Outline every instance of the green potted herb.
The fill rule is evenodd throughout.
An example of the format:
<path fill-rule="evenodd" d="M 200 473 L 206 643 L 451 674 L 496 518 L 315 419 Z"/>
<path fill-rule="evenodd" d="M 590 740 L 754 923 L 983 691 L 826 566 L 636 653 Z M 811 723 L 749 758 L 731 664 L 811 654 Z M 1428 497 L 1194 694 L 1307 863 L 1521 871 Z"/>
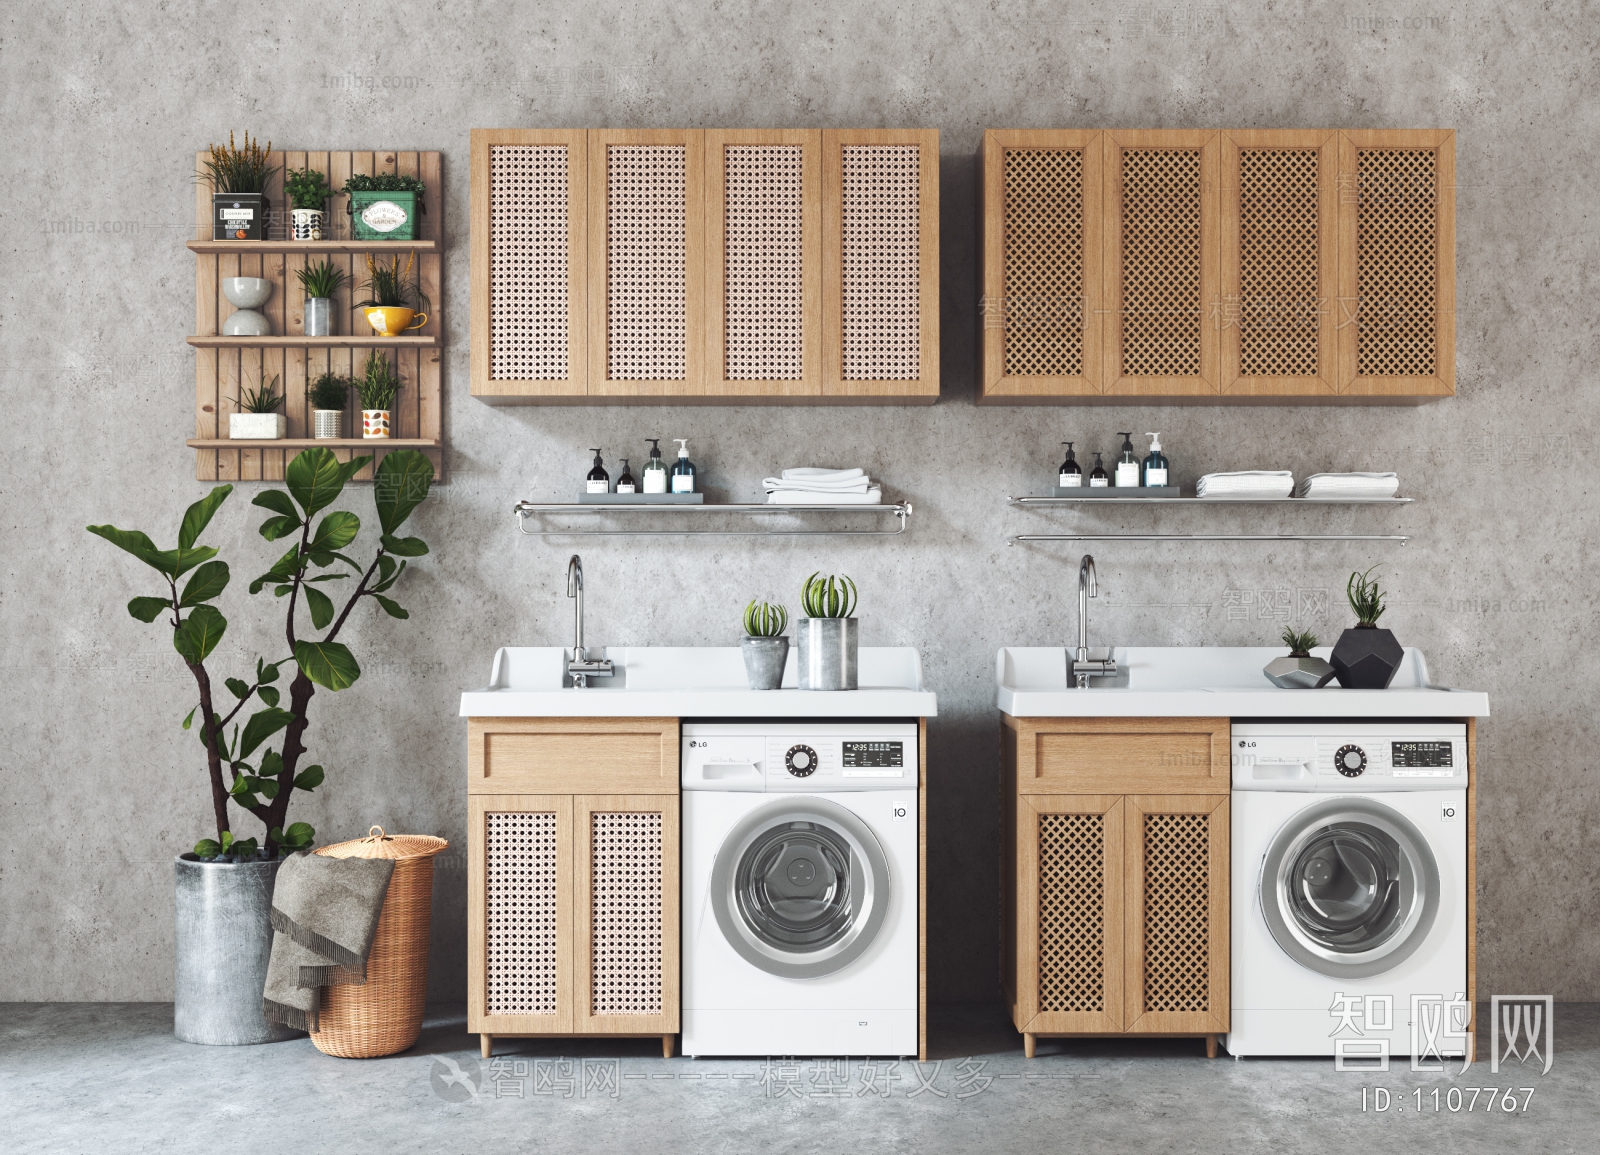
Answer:
<path fill-rule="evenodd" d="M 420 277 L 415 268 L 416 253 L 412 252 L 402 270 L 399 255 L 395 254 L 387 261 L 366 255 L 368 278 L 361 287 L 366 298 L 352 304 L 352 309 L 360 309 L 375 333 L 385 337 L 395 337 L 426 324 L 431 304 L 421 288 Z"/>
<path fill-rule="evenodd" d="M 348 212 L 352 215 L 353 235 L 357 240 L 417 240 L 417 216 L 425 211 L 424 200 L 425 184 L 417 177 L 390 173 L 351 175 L 342 189 L 349 197 Z"/>
<path fill-rule="evenodd" d="M 181 521 L 175 549 L 159 550 L 145 533 L 96 524 L 88 530 L 133 555 L 160 575 L 159 596 L 136 596 L 126 605 L 133 618 L 169 629 L 173 646 L 195 680 L 198 701 L 183 720 L 182 729 L 198 731 L 216 836 L 203 838 L 175 860 L 175 1034 L 184 1041 L 219 1045 L 261 1043 L 288 1038 L 298 1033 L 262 1018 L 261 997 L 271 942 L 270 901 L 282 854 L 311 847 L 316 834 L 310 823 L 288 821 L 291 799 L 323 785 L 324 769 L 308 762 L 306 739 L 328 729 L 309 730 L 309 706 L 318 689 L 342 692 L 361 677 L 357 659 L 340 636 L 348 621 L 370 638 L 371 620 L 355 612 L 368 605 L 400 620 L 409 614 L 387 596 L 411 559 L 429 553 L 421 538 L 398 536 L 406 519 L 427 495 L 434 473 L 424 453 L 404 450 L 389 454 L 378 467 L 372 495 L 381 539 L 376 554 L 366 567 L 351 559 L 363 520 L 353 512 L 330 509 L 351 477 L 372 461 L 366 456 L 341 464 L 326 447 L 299 453 L 285 469 L 286 489 L 266 489 L 252 501 L 271 514 L 258 529 L 268 543 L 290 538 L 289 549 L 248 587 L 253 596 L 271 587 L 270 606 L 286 608 L 286 655 L 254 661 L 253 673 L 224 679 L 207 665 L 230 625 L 216 603 L 230 585 L 230 566 L 198 541 L 233 488 L 223 484 L 189 507 Z M 324 591 L 337 579 L 354 586 L 340 610 Z M 232 821 L 260 822 L 259 834 L 239 839 Z M 279 688 L 280 670 L 291 675 L 286 691 Z"/>
<path fill-rule="evenodd" d="M 275 375 L 269 383 L 263 373 L 257 388 L 245 388 L 240 401 L 242 411 L 229 414 L 229 439 L 276 440 L 286 437 L 286 416 L 278 410 L 284 399 L 278 391 L 279 377 Z"/>
<path fill-rule="evenodd" d="M 401 379 L 383 352 L 374 348 L 369 351 L 364 367 L 363 375 L 356 383 L 362 406 L 363 437 L 369 439 L 389 438 L 391 434 L 391 407 L 401 384 Z"/>
<path fill-rule="evenodd" d="M 309 393 L 312 404 L 313 426 L 313 437 L 317 439 L 339 439 L 342 434 L 341 424 L 348 398 L 349 378 L 329 372 L 324 372 L 311 383 Z"/>
<path fill-rule="evenodd" d="M 334 298 L 347 278 L 347 274 L 326 257 L 295 271 L 305 293 L 304 320 L 304 332 L 306 336 L 332 336 Z"/>
<path fill-rule="evenodd" d="M 783 635 L 790 619 L 786 607 L 753 600 L 747 606 L 742 617 L 745 633 L 741 646 L 749 687 L 753 690 L 775 690 L 781 687 L 789 646 L 788 638 Z"/>
<path fill-rule="evenodd" d="M 1405 657 L 1403 648 L 1390 630 L 1378 627 L 1377 622 L 1386 609 L 1384 596 L 1377 583 L 1369 578 L 1373 567 L 1367 571 L 1351 574 L 1347 584 L 1347 599 L 1357 619 L 1357 625 L 1344 631 L 1330 655 L 1330 663 L 1341 686 L 1347 689 L 1387 689 Z"/>
<path fill-rule="evenodd" d="M 284 190 L 291 203 L 291 239 L 298 241 L 319 241 L 324 239 L 325 206 L 327 198 L 334 194 L 321 171 L 305 168 L 298 170 L 287 170 L 284 181 Z"/>
<path fill-rule="evenodd" d="M 263 148 L 245 132 L 243 148 L 235 148 L 234 135 L 230 132 L 228 146 L 210 145 L 208 159 L 202 161 L 202 178 L 211 185 L 213 205 L 213 240 L 268 240 L 271 221 L 271 206 L 266 194 L 270 181 L 281 167 L 270 162 L 271 141 Z"/>
<path fill-rule="evenodd" d="M 814 572 L 802 585 L 801 602 L 806 616 L 797 622 L 799 688 L 814 690 L 853 690 L 857 688 L 858 621 L 853 615 L 858 601 L 857 586 L 848 576 L 826 577 Z"/>
<path fill-rule="evenodd" d="M 1312 689 L 1321 687 L 1334 677 L 1334 668 L 1324 659 L 1312 656 L 1310 651 L 1318 645 L 1318 638 L 1311 631 L 1298 631 L 1286 626 L 1281 635 L 1281 640 L 1289 649 L 1289 655 L 1272 659 L 1263 670 L 1265 676 L 1276 686 L 1287 689 Z"/>

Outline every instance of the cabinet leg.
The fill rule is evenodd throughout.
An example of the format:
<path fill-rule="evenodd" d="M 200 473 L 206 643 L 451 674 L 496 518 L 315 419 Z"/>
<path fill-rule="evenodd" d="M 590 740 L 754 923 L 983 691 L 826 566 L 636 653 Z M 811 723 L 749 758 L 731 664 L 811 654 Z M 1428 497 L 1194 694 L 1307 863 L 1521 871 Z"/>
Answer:
<path fill-rule="evenodd" d="M 663 1058 L 670 1058 L 674 1057 L 675 1051 L 675 1036 L 671 1034 L 665 1034 L 661 1036 L 662 1040 Z"/>
<path fill-rule="evenodd" d="M 1205 1037 L 1206 1045 L 1206 1054 L 1208 1059 L 1216 1059 L 1218 1052 L 1218 1036 L 1214 1034 L 1210 1034 Z"/>
<path fill-rule="evenodd" d="M 1034 1059 L 1036 1051 L 1036 1036 L 1032 1033 L 1024 1032 L 1023 1035 L 1025 1057 L 1028 1059 Z"/>
<path fill-rule="evenodd" d="M 493 1040 L 493 1034 L 484 1033 L 480 1035 L 480 1040 L 481 1058 L 488 1059 L 492 1056 Z"/>

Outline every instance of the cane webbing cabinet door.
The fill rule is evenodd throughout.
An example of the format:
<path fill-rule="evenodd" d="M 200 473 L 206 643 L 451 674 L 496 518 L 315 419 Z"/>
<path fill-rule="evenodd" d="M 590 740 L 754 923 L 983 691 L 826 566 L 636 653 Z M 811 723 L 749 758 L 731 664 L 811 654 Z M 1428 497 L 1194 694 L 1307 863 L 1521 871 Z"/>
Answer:
<path fill-rule="evenodd" d="M 1338 135 L 1330 130 L 1252 130 L 1221 133 L 1222 212 L 1221 245 L 1222 298 L 1212 317 L 1220 329 L 1222 366 L 1220 392 L 1230 395 L 1327 400 L 1339 393 L 1335 315 L 1337 252 Z"/>
<path fill-rule="evenodd" d="M 822 134 L 823 282 L 823 397 L 830 403 L 933 403 L 939 396 L 939 135 L 936 129 L 823 130 Z"/>
<path fill-rule="evenodd" d="M 588 159 L 586 130 L 512 129 L 474 129 L 471 133 L 471 393 L 487 402 L 583 394 L 588 379 L 587 230 Z"/>
<path fill-rule="evenodd" d="M 1225 1033 L 1229 1028 L 1230 954 L 1228 822 L 1230 795 L 1131 795 L 1123 798 L 1124 839 L 1125 947 L 1126 960 L 1124 1029 L 1131 1033 Z"/>
<path fill-rule="evenodd" d="M 988 130 L 984 139 L 983 335 L 983 401 L 1027 402 L 1050 398 L 1091 397 L 1102 394 L 1103 352 L 1102 247 L 1103 133 L 1089 130 Z"/>
<path fill-rule="evenodd" d="M 1338 223 L 1339 238 L 1337 331 L 1339 336 L 1341 393 L 1373 400 L 1425 400 L 1455 393 L 1455 133 L 1449 130 L 1349 130 L 1339 134 Z"/>

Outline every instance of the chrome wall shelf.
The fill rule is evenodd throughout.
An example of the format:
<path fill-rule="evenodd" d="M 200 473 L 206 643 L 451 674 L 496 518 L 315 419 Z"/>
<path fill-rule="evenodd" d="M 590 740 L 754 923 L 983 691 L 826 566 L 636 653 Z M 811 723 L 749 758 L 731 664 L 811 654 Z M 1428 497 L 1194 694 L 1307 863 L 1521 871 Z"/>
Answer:
<path fill-rule="evenodd" d="M 1016 535 L 1009 538 L 1007 543 L 1061 541 L 1146 541 L 1183 542 L 1220 541 L 1264 541 L 1283 542 L 1322 541 L 1337 542 L 1376 541 L 1406 543 L 1409 537 L 1401 535 L 1323 535 L 1301 534 L 1263 535 L 1235 534 L 1145 534 L 1087 533 L 1082 534 Z"/>
<path fill-rule="evenodd" d="M 1395 506 L 1411 504 L 1415 499 L 1400 497 L 1377 499 L 1304 498 L 1200 498 L 1189 496 L 1152 498 L 1112 497 L 1027 496 L 1009 498 L 1009 505 L 1041 509 L 1070 508 L 1079 512 L 1101 506 L 1177 505 L 1215 507 L 1238 506 L 1295 506 L 1304 507 Z M 1081 532 L 1066 534 L 1019 534 L 1007 538 L 1008 546 L 1023 542 L 1127 541 L 1170 542 L 1236 541 L 1277 542 L 1393 542 L 1405 545 L 1409 538 L 1405 535 L 1357 534 L 1190 534 Z"/>
<path fill-rule="evenodd" d="M 604 536 L 716 536 L 729 537 L 824 536 L 896 536 L 904 533 L 913 508 L 910 503 L 871 505 L 784 505 L 758 504 L 648 505 L 541 503 L 519 502 L 513 509 L 521 533 L 541 537 Z M 592 528 L 562 528 L 540 523 L 530 528 L 527 519 L 570 515 L 591 519 L 603 516 L 643 514 L 652 519 L 688 516 L 699 522 L 714 514 L 740 514 L 756 517 L 852 514 L 896 518 L 894 529 L 819 528 L 719 529 L 715 528 L 621 529 L 604 526 Z"/>
<path fill-rule="evenodd" d="M 1413 503 L 1413 498 L 1359 499 L 1308 498 L 1199 498 L 1191 496 L 1151 498 L 1117 497 L 1103 498 L 1038 496 L 1009 498 L 1011 505 L 1045 507 L 1060 506 L 1140 505 L 1175 504 L 1213 507 L 1251 505 L 1319 506 L 1400 505 Z"/>

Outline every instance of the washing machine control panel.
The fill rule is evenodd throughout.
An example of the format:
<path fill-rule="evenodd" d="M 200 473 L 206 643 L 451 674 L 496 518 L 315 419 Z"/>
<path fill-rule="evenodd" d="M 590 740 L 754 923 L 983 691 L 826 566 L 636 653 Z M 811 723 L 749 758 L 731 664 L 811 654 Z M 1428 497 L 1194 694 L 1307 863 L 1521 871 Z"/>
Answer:
<path fill-rule="evenodd" d="M 1359 745 L 1347 744 L 1337 751 L 1334 758 L 1334 766 L 1337 772 L 1347 778 L 1359 777 L 1367 768 L 1368 761 L 1366 753 Z"/>
<path fill-rule="evenodd" d="M 868 790 L 916 790 L 918 783 L 919 732 L 915 724 L 883 723 L 684 723 L 682 733 L 682 783 L 685 789 L 769 792 L 834 792 Z"/>
<path fill-rule="evenodd" d="M 1462 786 L 1467 778 L 1465 728 L 1459 724 L 1306 722 L 1302 723 L 1246 723 L 1234 725 L 1231 744 L 1234 788 L 1297 791 L 1355 791 L 1431 789 Z"/>
<path fill-rule="evenodd" d="M 817 768 L 818 758 L 816 751 L 808 745 L 796 744 L 787 751 L 783 762 L 787 771 L 793 777 L 802 778 L 811 776 Z"/>

